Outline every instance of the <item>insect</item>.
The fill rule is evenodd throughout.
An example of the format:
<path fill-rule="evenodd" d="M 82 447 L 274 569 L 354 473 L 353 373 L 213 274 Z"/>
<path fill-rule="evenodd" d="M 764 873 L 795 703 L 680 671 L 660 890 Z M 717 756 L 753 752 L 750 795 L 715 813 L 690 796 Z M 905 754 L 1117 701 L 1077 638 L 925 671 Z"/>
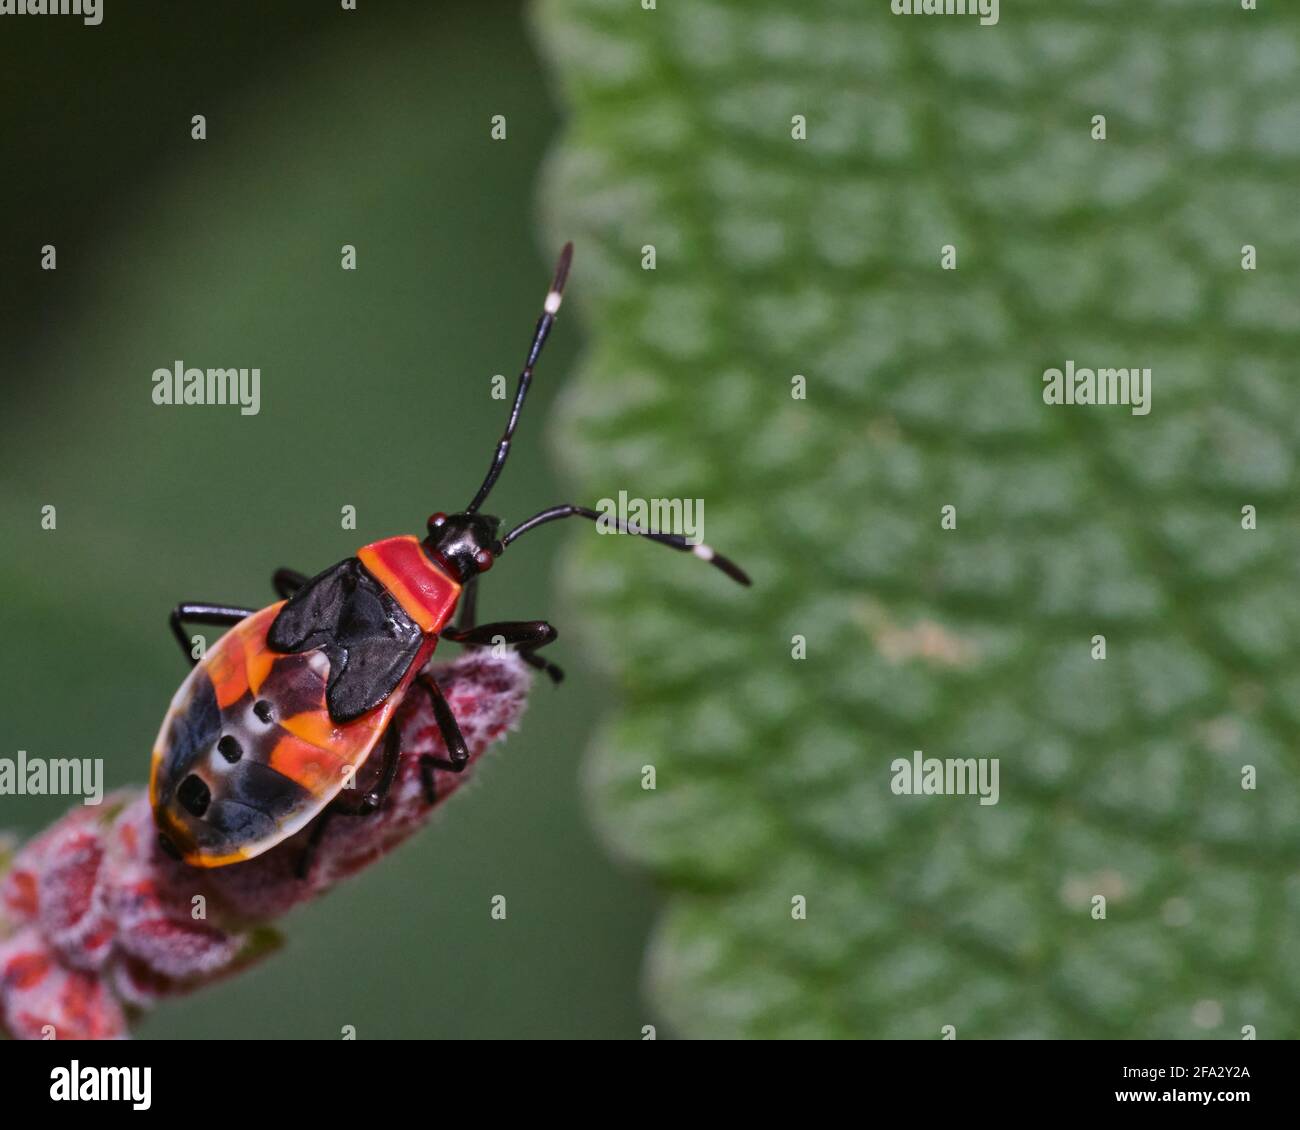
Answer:
<path fill-rule="evenodd" d="M 476 623 L 477 581 L 517 539 L 545 524 L 574 516 L 599 521 L 598 511 L 575 505 L 551 506 L 499 536 L 500 519 L 479 512 L 504 468 L 539 356 L 558 315 L 572 257 L 572 244 L 564 246 L 518 381 L 510 415 L 483 482 L 464 511 L 431 515 L 424 539 L 409 534 L 376 541 L 310 579 L 295 570 L 279 569 L 272 580 L 281 601 L 260 610 L 211 603 L 183 602 L 171 613 L 171 629 L 194 667 L 171 702 L 153 749 L 150 798 L 163 850 L 191 865 L 213 868 L 256 857 L 315 821 L 298 865 L 304 876 L 331 813 L 370 814 L 381 807 L 402 755 L 394 711 L 408 693 L 428 695 L 448 756 L 422 755 L 420 766 L 425 797 L 434 803 L 437 769 L 461 772 L 469 758 L 455 715 L 425 667 L 441 639 L 472 647 L 504 643 L 517 649 L 522 659 L 559 683 L 563 672 L 536 652 L 556 640 L 556 630 L 543 620 Z M 645 530 L 619 520 L 616 528 L 703 559 L 743 585 L 751 583 L 731 560 L 681 536 Z M 201 659 L 194 659 L 186 623 L 231 627 Z M 383 743 L 379 770 L 367 789 L 356 785 L 356 775 L 378 742 Z"/>

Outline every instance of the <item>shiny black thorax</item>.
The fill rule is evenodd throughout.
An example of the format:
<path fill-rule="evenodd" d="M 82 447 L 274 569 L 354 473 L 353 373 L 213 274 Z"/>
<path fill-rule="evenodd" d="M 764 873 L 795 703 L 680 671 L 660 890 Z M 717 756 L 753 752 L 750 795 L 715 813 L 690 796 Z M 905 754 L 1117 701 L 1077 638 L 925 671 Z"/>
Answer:
<path fill-rule="evenodd" d="M 310 580 L 281 608 L 266 637 L 269 648 L 280 653 L 298 653 L 321 649 L 331 665 L 325 701 L 332 721 L 349 722 L 382 703 L 401 681 L 416 658 L 424 638 L 420 628 L 398 602 L 355 556 L 339 563 Z"/>

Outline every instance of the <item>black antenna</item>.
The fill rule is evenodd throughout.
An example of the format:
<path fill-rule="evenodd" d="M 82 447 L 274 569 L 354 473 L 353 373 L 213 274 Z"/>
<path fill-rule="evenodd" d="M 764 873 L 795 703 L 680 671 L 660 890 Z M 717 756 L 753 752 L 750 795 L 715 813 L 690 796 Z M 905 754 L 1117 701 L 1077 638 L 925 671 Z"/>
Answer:
<path fill-rule="evenodd" d="M 570 241 L 562 249 L 551 285 L 544 302 L 543 312 L 536 326 L 526 362 L 520 376 L 510 417 L 499 442 L 490 468 L 478 491 L 464 512 L 474 514 L 486 499 L 502 471 L 509 454 L 512 440 L 531 381 L 535 365 L 560 309 L 564 287 L 572 262 L 573 245 Z"/>
<path fill-rule="evenodd" d="M 634 534 L 684 552 L 689 552 L 719 569 L 738 583 L 749 586 L 751 581 L 748 575 L 736 564 L 707 545 L 689 543 L 683 535 L 655 533 L 615 518 L 614 523 L 620 532 Z M 537 527 L 561 519 L 576 516 L 599 522 L 604 516 L 594 510 L 570 504 L 565 504 L 549 508 L 533 516 L 514 528 L 501 539 L 502 549 L 524 534 Z"/>

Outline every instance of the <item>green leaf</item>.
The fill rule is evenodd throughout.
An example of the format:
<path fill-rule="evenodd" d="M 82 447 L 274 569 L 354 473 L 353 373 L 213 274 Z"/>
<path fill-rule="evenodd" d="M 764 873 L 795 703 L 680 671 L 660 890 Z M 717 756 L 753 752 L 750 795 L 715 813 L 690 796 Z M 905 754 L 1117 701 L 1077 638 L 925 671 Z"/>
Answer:
<path fill-rule="evenodd" d="M 590 353 L 560 417 L 557 438 L 582 497 L 705 498 L 707 540 L 751 569 L 756 584 L 745 591 L 689 561 L 574 532 L 568 593 L 622 700 L 588 762 L 593 811 L 610 845 L 657 876 L 670 898 L 647 960 L 651 994 L 673 1030 L 683 1035 L 917 1037 L 1139 1037 L 1300 1036 L 1300 743 L 1300 565 L 1294 455 L 1300 440 L 1297 346 L 1300 13 L 1219 2 L 1004 5 L 996 28 L 961 17 L 893 17 L 885 0 L 663 0 L 650 12 L 633 0 L 547 0 L 538 22 L 572 116 L 545 190 L 555 234 L 577 240 L 573 298 L 591 335 Z M 1152 411 L 1044 404 L 1042 374 L 1066 363 L 1152 368 Z M 890 763 L 917 750 L 936 758 L 999 758 L 1000 798 L 894 795 Z M 958 248 L 958 269 L 939 269 L 944 244 Z M 1258 246 L 1259 269 L 1242 270 L 1243 245 Z M 1092 140 L 1092 115 L 1107 115 L 1107 141 Z M 1243 530 L 1242 506 L 1258 508 L 1258 530 Z M 807 376 L 807 400 L 791 398 L 793 375 Z M 807 141 L 792 139 L 792 116 L 807 117 Z M 957 529 L 940 528 L 945 505 L 957 507 Z M 807 638 L 807 659 L 792 659 L 792 636 Z M 655 245 L 656 270 L 641 269 L 643 246 Z"/>

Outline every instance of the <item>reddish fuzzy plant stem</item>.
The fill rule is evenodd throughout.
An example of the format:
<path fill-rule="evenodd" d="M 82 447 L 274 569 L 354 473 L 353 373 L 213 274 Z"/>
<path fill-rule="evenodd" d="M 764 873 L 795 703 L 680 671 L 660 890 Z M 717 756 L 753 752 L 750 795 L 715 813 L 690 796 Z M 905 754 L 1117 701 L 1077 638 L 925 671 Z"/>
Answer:
<path fill-rule="evenodd" d="M 160 851 L 146 794 L 130 789 L 108 796 L 99 807 L 77 807 L 17 851 L 0 883 L 0 1028 L 16 1038 L 105 1039 L 127 1036 L 130 1018 L 162 998 L 188 992 L 247 967 L 279 946 L 271 921 L 374 862 L 425 824 L 433 809 L 425 800 L 419 766 L 421 754 L 447 756 L 426 695 L 411 695 L 398 710 L 403 752 L 397 775 L 382 809 L 367 817 L 333 815 L 318 846 L 309 876 L 300 880 L 295 873 L 310 828 L 253 860 L 208 871 L 175 862 Z M 473 762 L 517 725 L 525 705 L 532 674 L 512 651 L 499 656 L 477 649 L 432 670 L 459 722 Z M 463 783 L 472 770 L 459 774 L 436 770 L 437 806 Z M 375 765 L 357 774 L 363 781 Z"/>

